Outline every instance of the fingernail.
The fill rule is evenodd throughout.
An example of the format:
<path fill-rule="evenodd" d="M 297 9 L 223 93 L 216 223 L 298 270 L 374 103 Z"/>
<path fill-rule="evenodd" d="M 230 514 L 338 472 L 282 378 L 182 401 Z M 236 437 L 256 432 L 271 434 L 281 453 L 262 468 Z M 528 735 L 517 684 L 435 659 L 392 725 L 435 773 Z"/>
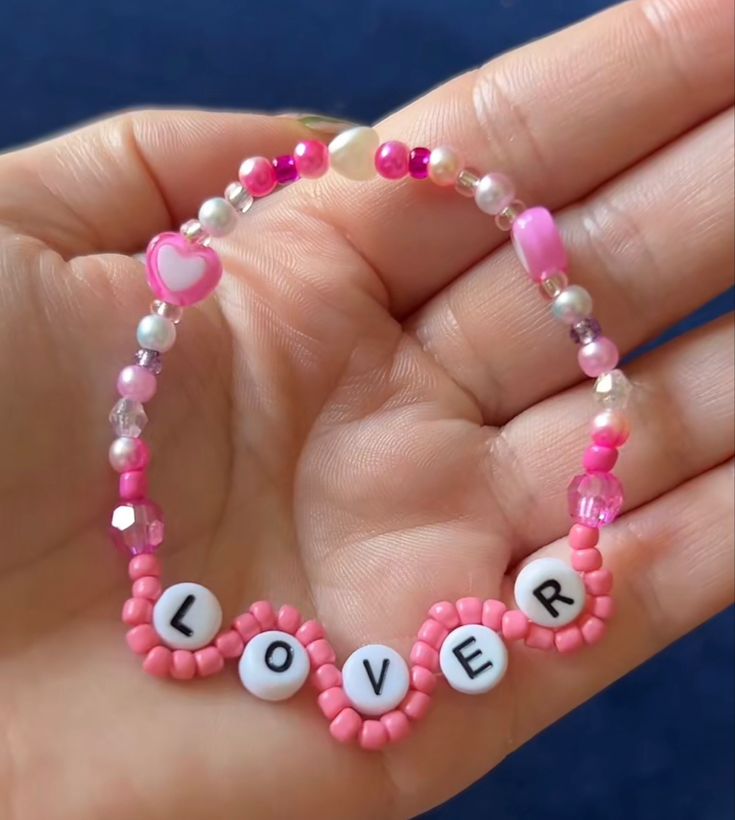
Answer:
<path fill-rule="evenodd" d="M 305 127 L 311 130 L 327 134 L 337 134 L 343 131 L 357 126 L 359 124 L 338 118 L 324 115 L 296 113 L 287 113 L 280 115 L 295 119 Z"/>

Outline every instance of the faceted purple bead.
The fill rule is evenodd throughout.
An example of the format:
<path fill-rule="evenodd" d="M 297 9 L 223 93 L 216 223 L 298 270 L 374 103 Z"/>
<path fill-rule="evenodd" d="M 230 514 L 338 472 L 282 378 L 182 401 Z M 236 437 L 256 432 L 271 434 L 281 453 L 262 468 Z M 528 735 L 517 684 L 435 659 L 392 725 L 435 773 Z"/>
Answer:
<path fill-rule="evenodd" d="M 575 343 L 582 345 L 586 345 L 600 337 L 602 331 L 600 323 L 592 316 L 573 325 L 570 329 L 570 336 Z"/>
<path fill-rule="evenodd" d="M 294 157 L 290 155 L 283 155 L 273 159 L 273 166 L 275 170 L 277 180 L 280 185 L 286 185 L 299 179 L 299 175 L 296 166 Z"/>
<path fill-rule="evenodd" d="M 428 168 L 431 151 L 427 148 L 423 147 L 418 147 L 411 150 L 409 157 L 409 174 L 416 179 L 423 179 L 428 177 Z"/>
<path fill-rule="evenodd" d="M 611 473 L 601 472 L 595 472 L 576 476 L 569 485 L 568 496 L 570 514 L 576 523 L 595 528 L 612 523 L 618 515 L 622 507 L 624 497 L 622 485 L 618 479 Z"/>
<path fill-rule="evenodd" d="M 113 511 L 110 528 L 110 535 L 116 547 L 123 552 L 133 556 L 144 553 L 153 553 L 157 551 L 163 541 L 164 535 L 164 523 L 162 511 L 158 505 L 148 499 L 132 502 L 121 502 Z"/>

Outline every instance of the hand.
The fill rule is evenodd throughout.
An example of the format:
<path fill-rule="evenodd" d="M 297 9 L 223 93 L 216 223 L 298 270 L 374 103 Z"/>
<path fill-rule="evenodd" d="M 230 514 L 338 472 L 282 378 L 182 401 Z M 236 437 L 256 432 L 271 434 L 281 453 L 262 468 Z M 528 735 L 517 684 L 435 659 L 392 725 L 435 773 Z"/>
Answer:
<path fill-rule="evenodd" d="M 627 488 L 626 512 L 602 539 L 607 564 L 615 573 L 619 612 L 603 645 L 563 658 L 513 645 L 507 678 L 497 690 L 476 699 L 443 689 L 412 739 L 378 756 L 335 744 L 308 688 L 288 704 L 268 705 L 245 693 L 232 671 L 192 686 L 148 679 L 125 646 L 119 610 L 130 589 L 124 564 L 108 545 L 104 528 L 117 488 L 105 462 L 116 374 L 135 351 L 134 328 L 150 300 L 140 263 L 130 258 L 154 233 L 177 226 L 230 180 L 245 155 L 284 153 L 309 134 L 297 120 L 240 115 L 149 112 L 126 114 L 0 159 L 2 310 L 0 337 L 3 550 L 0 560 L 0 815 L 21 818 L 406 817 L 450 797 L 554 720 L 725 606 L 732 597 L 733 432 L 731 316 L 637 359 L 628 372 L 636 384 L 632 437 L 616 470 Z M 257 204 L 222 250 L 227 273 L 215 298 L 186 316 L 149 411 L 153 496 L 166 509 L 165 582 L 199 581 L 215 591 L 229 619 L 260 598 L 290 603 L 324 622 L 341 659 L 366 642 L 385 642 L 407 655 L 427 607 L 443 598 L 510 596 L 509 573 L 539 553 L 567 556 L 565 487 L 578 470 L 593 406 L 590 382 L 581 383 L 573 346 L 521 270 L 503 236 L 469 201 L 425 182 L 355 184 L 330 175 L 325 181 L 299 183 Z M 451 81 L 379 124 L 381 136 L 423 145 L 455 144 L 476 168 L 511 173 L 522 200 L 555 208 L 570 249 L 573 279 L 592 291 L 605 330 L 628 353 L 729 286 L 733 261 L 732 9 L 724 0 L 631 2 Z"/>

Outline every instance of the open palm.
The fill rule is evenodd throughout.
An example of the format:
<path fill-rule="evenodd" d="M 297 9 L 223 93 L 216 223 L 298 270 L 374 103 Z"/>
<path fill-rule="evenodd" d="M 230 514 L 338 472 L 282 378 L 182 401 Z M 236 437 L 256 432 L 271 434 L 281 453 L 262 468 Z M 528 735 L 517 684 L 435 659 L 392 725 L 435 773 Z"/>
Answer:
<path fill-rule="evenodd" d="M 402 745 L 377 756 L 335 744 L 308 688 L 285 704 L 266 704 L 245 693 L 233 672 L 185 686 L 146 677 L 125 647 L 118 611 L 130 588 L 123 563 L 105 542 L 105 518 L 116 497 L 105 459 L 115 374 L 133 353 L 134 326 L 150 300 L 140 263 L 130 257 L 152 234 L 178 224 L 228 181 L 244 155 L 285 153 L 309 133 L 296 120 L 242 115 L 151 112 L 120 117 L 0 159 L 1 405 L 0 515 L 4 528 L 0 568 L 0 815 L 22 818 L 404 817 L 446 799 L 556 718 L 724 606 L 732 596 L 732 323 L 725 319 L 635 361 L 634 436 L 617 470 L 627 489 L 626 513 L 602 539 L 607 563 L 616 573 L 619 613 L 604 644 L 566 659 L 514 645 L 505 682 L 478 699 L 440 690 L 429 719 Z M 578 469 L 592 403 L 589 384 L 580 384 L 573 350 L 488 218 L 451 192 L 413 181 L 357 184 L 331 178 L 293 186 L 256 205 L 221 249 L 227 273 L 214 299 L 186 315 L 151 407 L 152 495 L 166 509 L 165 582 L 198 581 L 213 589 L 229 618 L 261 598 L 290 603 L 324 622 L 341 662 L 361 643 L 384 642 L 407 654 L 427 608 L 436 601 L 471 595 L 509 598 L 509 573 L 532 554 L 565 554 L 566 484 Z M 556 208 L 570 249 L 573 278 L 593 292 L 605 330 L 629 352 L 727 287 L 732 269 L 732 18 L 725 0 L 633 2 L 454 80 L 379 125 L 381 136 L 421 144 L 453 143 L 477 168 L 512 172 L 523 200 Z"/>

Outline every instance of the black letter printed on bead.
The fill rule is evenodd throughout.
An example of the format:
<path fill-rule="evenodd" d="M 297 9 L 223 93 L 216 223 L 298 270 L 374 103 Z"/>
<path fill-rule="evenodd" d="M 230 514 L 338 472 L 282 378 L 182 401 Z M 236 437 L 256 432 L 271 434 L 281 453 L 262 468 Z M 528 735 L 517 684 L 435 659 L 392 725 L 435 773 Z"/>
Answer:
<path fill-rule="evenodd" d="M 267 648 L 264 659 L 267 667 L 272 671 L 278 673 L 284 672 L 290 668 L 293 662 L 293 649 L 289 644 L 282 640 L 275 640 Z M 285 655 L 281 663 L 276 662 L 274 655 L 279 648 L 285 650 Z"/>
<path fill-rule="evenodd" d="M 175 629 L 187 637 L 191 637 L 193 635 L 193 631 L 188 625 L 184 624 L 182 620 L 197 598 L 193 594 L 189 594 L 185 598 L 173 616 L 170 621 L 170 625 Z"/>
<path fill-rule="evenodd" d="M 390 663 L 389 659 L 385 658 L 382 663 L 380 673 L 378 679 L 376 680 L 368 659 L 363 659 L 363 665 L 373 690 L 376 696 L 381 695 Z"/>
<path fill-rule="evenodd" d="M 567 597 L 561 593 L 561 585 L 556 579 L 550 579 L 534 589 L 533 592 L 534 597 L 542 604 L 552 617 L 558 618 L 560 613 L 554 605 L 555 601 L 569 605 L 575 605 L 574 599 Z M 543 593 L 549 589 L 553 592 L 549 597 Z"/>
<path fill-rule="evenodd" d="M 463 654 L 463 650 L 476 642 L 475 637 L 470 637 L 451 649 L 455 656 L 470 679 L 474 679 L 486 670 L 493 666 L 492 661 L 487 661 L 483 664 L 474 668 L 470 662 L 483 654 L 479 648 L 470 654 Z"/>

